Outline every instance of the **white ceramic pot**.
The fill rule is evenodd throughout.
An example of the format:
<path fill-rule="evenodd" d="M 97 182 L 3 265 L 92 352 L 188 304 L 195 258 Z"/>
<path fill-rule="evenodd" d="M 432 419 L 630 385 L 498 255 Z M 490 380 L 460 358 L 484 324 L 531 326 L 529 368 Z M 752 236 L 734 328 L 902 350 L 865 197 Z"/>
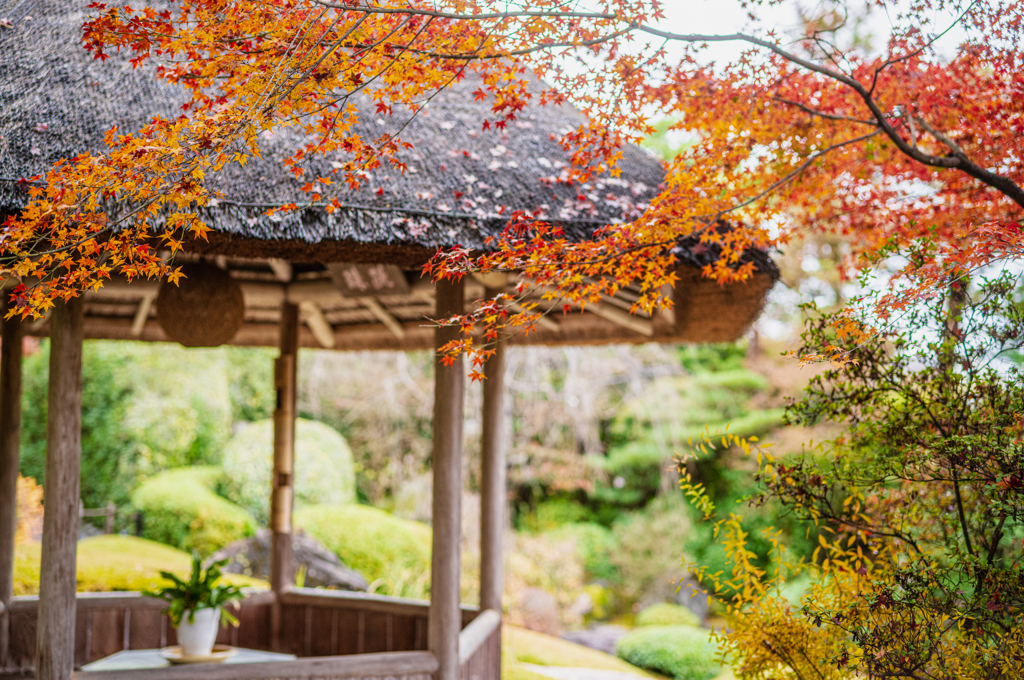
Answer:
<path fill-rule="evenodd" d="M 177 629 L 178 642 L 184 656 L 210 656 L 218 632 L 220 617 L 220 608 L 211 609 L 207 608 L 194 611 L 194 617 L 190 623 L 190 612 L 185 612 Z"/>

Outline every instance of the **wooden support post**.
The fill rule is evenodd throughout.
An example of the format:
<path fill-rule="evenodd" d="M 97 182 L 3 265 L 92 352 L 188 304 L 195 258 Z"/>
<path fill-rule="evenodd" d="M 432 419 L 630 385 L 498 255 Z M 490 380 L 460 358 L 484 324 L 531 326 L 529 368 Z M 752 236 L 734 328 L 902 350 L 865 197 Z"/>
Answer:
<path fill-rule="evenodd" d="M 502 598 L 504 578 L 503 565 L 503 543 L 506 497 L 506 451 L 507 433 L 504 425 L 505 419 L 504 406 L 505 342 L 503 337 L 497 340 L 494 353 L 486 362 L 484 368 L 485 378 L 483 382 L 481 468 L 481 521 L 480 610 L 492 609 L 502 613 Z M 487 289 L 484 298 L 491 298 L 504 291 Z"/>
<path fill-rule="evenodd" d="M 438 659 L 439 667 L 435 680 L 456 680 L 459 676 L 459 655 L 458 642 L 461 626 L 460 591 L 461 545 L 461 497 L 462 491 L 461 464 L 463 425 L 464 371 L 461 356 L 450 366 L 445 366 L 435 354 L 435 394 L 434 398 L 432 467 L 433 473 L 431 602 L 429 611 L 428 646 Z M 444 318 L 464 312 L 463 282 L 440 281 L 436 289 L 436 318 Z M 459 337 L 459 328 L 438 327 L 435 331 L 435 348 Z"/>
<path fill-rule="evenodd" d="M 279 597 L 282 591 L 293 583 L 292 524 L 295 427 L 297 392 L 297 363 L 299 320 L 299 305 L 285 301 L 282 306 L 280 330 L 280 355 L 275 361 L 274 371 L 276 392 L 276 407 L 273 415 L 274 429 L 274 445 L 270 519 L 271 543 L 270 586 L 277 597 L 272 608 L 271 621 L 272 646 L 277 649 L 279 645 L 281 620 Z"/>
<path fill-rule="evenodd" d="M 0 669 L 6 665 L 10 630 L 6 607 L 13 595 L 14 537 L 16 525 L 16 494 L 20 463 L 19 455 L 21 422 L 22 356 L 23 325 L 19 317 L 3 320 L 0 335 L 0 605 L 4 605 L 0 617 Z M 0 309 L 6 312 L 4 304 Z"/>
<path fill-rule="evenodd" d="M 75 641 L 76 599 L 76 545 L 79 526 L 83 316 L 83 299 L 79 297 L 66 302 L 57 302 L 50 317 L 51 340 L 49 366 L 46 459 L 44 487 L 44 513 L 37 622 L 36 680 L 68 680 L 73 670 Z"/>
<path fill-rule="evenodd" d="M 106 505 L 105 525 L 104 530 L 104 534 L 113 534 L 116 514 L 116 507 L 112 501 L 108 501 Z"/>

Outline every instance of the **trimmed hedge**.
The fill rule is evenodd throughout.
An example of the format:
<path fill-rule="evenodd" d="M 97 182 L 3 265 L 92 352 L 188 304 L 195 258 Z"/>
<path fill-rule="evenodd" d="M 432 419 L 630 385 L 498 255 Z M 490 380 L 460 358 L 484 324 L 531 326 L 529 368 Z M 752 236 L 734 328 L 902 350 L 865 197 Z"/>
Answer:
<path fill-rule="evenodd" d="M 683 606 L 671 603 L 656 603 L 644 609 L 637 614 L 634 624 L 639 627 L 646 626 L 661 626 L 684 625 L 695 627 L 700 627 L 700 621 L 696 614 Z"/>
<path fill-rule="evenodd" d="M 187 551 L 196 550 L 202 555 L 207 555 L 238 539 L 253 535 L 258 527 L 254 518 L 242 508 L 217 495 L 215 491 L 224 474 L 220 468 L 209 466 L 199 466 L 169 470 L 156 475 L 139 486 L 132 498 L 134 506 L 143 512 L 143 537 Z"/>
<path fill-rule="evenodd" d="M 403 597 L 424 598 L 428 595 L 431 563 L 431 531 L 428 525 L 398 518 L 379 509 L 361 505 L 319 505 L 298 509 L 295 514 L 295 527 L 303 529 L 337 554 L 344 563 L 362 573 L 371 584 L 371 590 L 378 593 Z"/>
<path fill-rule="evenodd" d="M 187 553 L 163 544 L 132 536 L 105 535 L 83 539 L 77 543 L 76 575 L 77 591 L 83 592 L 140 591 L 166 584 L 159 575 L 159 571 L 169 571 L 186 577 L 191 569 L 191 558 Z M 36 595 L 39 589 L 40 544 L 18 544 L 15 548 L 14 577 L 14 595 Z M 266 582 L 239 574 L 225 574 L 225 580 L 239 586 L 267 587 Z"/>
<path fill-rule="evenodd" d="M 330 426 L 313 420 L 297 419 L 295 453 L 295 502 L 297 506 L 307 505 L 351 503 L 355 501 L 355 475 L 352 454 L 344 437 Z M 251 513 L 263 524 L 268 520 L 273 456 L 273 420 L 269 419 L 249 424 L 230 440 L 223 452 L 222 464 L 227 478 L 225 489 L 227 497 Z"/>
<path fill-rule="evenodd" d="M 619 640 L 616 650 L 617 656 L 631 664 L 672 677 L 676 680 L 709 680 L 719 674 L 721 669 L 714 659 L 716 648 L 709 638 L 709 631 L 682 625 L 669 626 L 650 626 L 635 629 Z"/>

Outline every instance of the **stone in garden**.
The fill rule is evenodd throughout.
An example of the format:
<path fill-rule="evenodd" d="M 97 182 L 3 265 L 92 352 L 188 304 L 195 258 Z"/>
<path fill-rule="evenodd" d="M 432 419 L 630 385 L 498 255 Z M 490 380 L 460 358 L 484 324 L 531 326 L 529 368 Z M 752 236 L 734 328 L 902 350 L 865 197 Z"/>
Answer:
<path fill-rule="evenodd" d="M 677 604 L 684 606 L 696 615 L 702 623 L 706 621 L 709 613 L 709 599 L 706 592 L 695 579 L 688 575 L 678 583 L 679 590 L 673 596 L 672 601 Z"/>
<path fill-rule="evenodd" d="M 553 595 L 542 589 L 533 587 L 522 589 L 517 598 L 516 609 L 524 627 L 531 630 L 558 637 L 560 627 L 557 601 Z"/>
<path fill-rule="evenodd" d="M 308 587 L 334 588 L 353 591 L 366 591 L 369 583 L 359 572 L 347 566 L 332 552 L 306 533 L 298 530 L 293 536 L 294 563 L 297 572 L 304 567 L 305 573 L 303 584 Z M 211 561 L 227 558 L 231 561 L 224 567 L 224 572 L 242 574 L 264 579 L 269 579 L 271 531 L 264 528 L 257 531 L 255 536 L 232 543 L 210 557 Z"/>
<path fill-rule="evenodd" d="M 562 639 L 613 655 L 615 656 L 617 641 L 628 633 L 627 629 L 621 626 L 610 624 L 599 624 L 583 630 L 564 633 Z"/>
<path fill-rule="evenodd" d="M 570 614 L 574 620 L 581 620 L 586 616 L 594 612 L 594 602 L 589 593 L 583 591 L 575 601 L 570 608 Z"/>

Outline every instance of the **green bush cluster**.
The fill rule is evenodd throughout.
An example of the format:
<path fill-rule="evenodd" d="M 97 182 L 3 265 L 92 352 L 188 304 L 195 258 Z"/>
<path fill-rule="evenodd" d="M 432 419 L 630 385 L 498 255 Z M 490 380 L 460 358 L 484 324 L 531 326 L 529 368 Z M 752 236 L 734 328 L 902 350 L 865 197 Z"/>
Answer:
<path fill-rule="evenodd" d="M 617 583 L 619 579 L 618 569 L 613 560 L 613 555 L 619 550 L 619 543 L 610 530 L 599 524 L 591 522 L 567 523 L 549 533 L 556 539 L 572 539 L 575 543 L 577 555 L 582 559 L 587 579 L 591 581 L 602 581 L 612 584 Z"/>
<path fill-rule="evenodd" d="M 660 378 L 647 387 L 644 399 L 626 401 L 607 425 L 607 454 L 592 461 L 604 474 L 604 479 L 595 486 L 594 496 L 596 500 L 629 508 L 640 508 L 656 496 L 663 485 L 663 475 L 674 453 L 685 447 L 691 438 L 697 439 L 708 426 L 713 431 L 726 428 L 740 436 L 761 435 L 781 425 L 784 409 L 756 409 L 751 407 L 751 398 L 769 388 L 767 380 L 762 376 L 733 362 L 726 351 L 717 371 L 711 372 L 700 367 L 697 357 L 690 357 L 693 375 Z"/>
<path fill-rule="evenodd" d="M 647 607 L 638 613 L 635 620 L 635 625 L 639 627 L 650 626 L 664 626 L 685 625 L 693 627 L 700 627 L 700 621 L 696 614 L 683 606 L 671 603 L 657 603 Z"/>
<path fill-rule="evenodd" d="M 355 501 L 355 475 L 351 451 L 345 439 L 334 429 L 323 423 L 299 418 L 296 423 L 295 462 L 294 481 L 296 506 L 325 504 L 331 506 Z M 266 523 L 269 515 L 269 496 L 273 463 L 273 420 L 267 419 L 246 426 L 229 441 L 223 452 L 223 464 L 226 480 L 224 491 L 227 497 L 251 513 L 262 523 Z"/>
<path fill-rule="evenodd" d="M 207 555 L 238 539 L 253 535 L 258 527 L 254 518 L 242 508 L 217 495 L 216 490 L 223 480 L 223 470 L 212 465 L 169 470 L 158 474 L 139 486 L 132 498 L 133 503 L 143 514 L 143 537 L 184 550 L 196 550 L 203 555 Z"/>
<path fill-rule="evenodd" d="M 710 640 L 710 635 L 708 631 L 684 625 L 642 627 L 635 629 L 619 640 L 616 650 L 618 656 L 629 663 L 679 680 L 709 680 L 719 674 L 721 670 L 715 659 L 716 647 Z"/>
<path fill-rule="evenodd" d="M 295 525 L 307 532 L 337 554 L 344 563 L 361 572 L 371 584 L 371 590 L 383 594 L 406 597 L 423 598 L 428 595 L 431 563 L 431 530 L 426 524 L 398 518 L 386 512 L 369 506 L 349 504 L 345 505 L 314 505 L 299 509 L 295 514 Z"/>
<path fill-rule="evenodd" d="M 231 397 L 229 393 L 229 353 L 227 349 L 187 349 L 173 345 L 128 342 L 90 341 L 83 346 L 82 443 L 81 497 L 87 508 L 103 507 L 109 500 L 125 510 L 139 481 L 166 469 L 191 465 L 216 464 L 231 431 Z M 45 446 L 49 342 L 43 339 L 37 351 L 26 355 L 23 370 L 23 411 L 21 472 L 45 485 Z M 118 517 L 119 528 L 130 523 L 130 512 L 123 512 Z"/>

